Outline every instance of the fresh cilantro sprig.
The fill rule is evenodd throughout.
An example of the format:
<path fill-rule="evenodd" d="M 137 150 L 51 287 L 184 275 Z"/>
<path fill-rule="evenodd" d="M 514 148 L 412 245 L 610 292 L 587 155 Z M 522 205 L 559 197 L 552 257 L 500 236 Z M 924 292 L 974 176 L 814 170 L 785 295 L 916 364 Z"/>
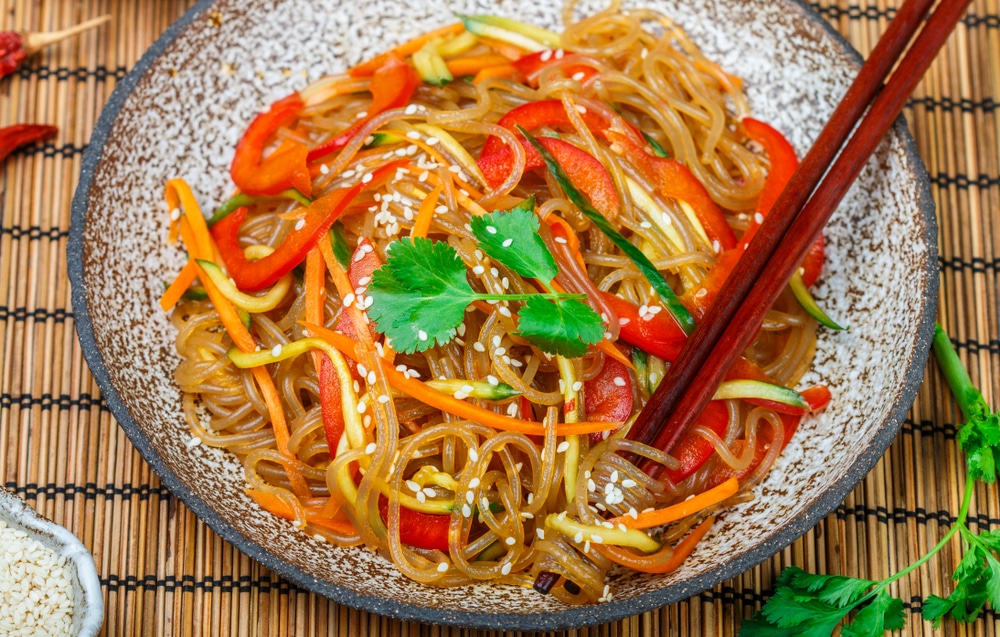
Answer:
<path fill-rule="evenodd" d="M 530 198 L 513 209 L 475 217 L 471 221 L 472 230 L 481 250 L 497 262 L 524 277 L 538 280 L 549 292 L 525 294 L 478 294 L 469 283 L 466 266 L 455 249 L 446 243 L 418 237 L 401 239 L 388 247 L 386 263 L 374 272 L 367 292 L 373 301 L 368 311 L 378 330 L 389 338 L 395 350 L 407 353 L 423 351 L 453 338 L 464 319 L 466 308 L 474 301 L 525 301 L 518 313 L 519 334 L 543 351 L 570 357 L 583 356 L 588 345 L 599 342 L 605 331 L 601 318 L 583 301 L 584 295 L 558 293 L 551 284 L 559 269 L 539 233 L 539 223 L 534 211 L 534 199 Z"/>
<path fill-rule="evenodd" d="M 961 622 L 972 622 L 987 603 L 1000 610 L 1000 532 L 973 533 L 966 524 L 976 481 L 995 483 L 1000 452 L 1000 416 L 992 411 L 962 365 L 946 333 L 938 324 L 933 340 L 933 349 L 943 373 L 967 421 L 958 430 L 957 439 L 966 456 L 967 476 L 961 507 L 955 523 L 942 539 L 920 559 L 885 579 L 878 582 L 851 577 L 810 574 L 796 567 L 785 568 L 775 583 L 775 593 L 755 616 L 742 624 L 739 637 L 775 637 L 787 635 L 810 637 L 827 637 L 854 611 L 853 619 L 842 625 L 841 634 L 850 637 L 875 637 L 887 630 L 900 630 L 905 624 L 902 601 L 888 593 L 888 586 L 921 566 L 959 534 L 964 539 L 965 555 L 952 576 L 956 583 L 953 591 L 946 599 L 931 594 L 923 604 L 922 615 L 938 628 L 946 614 Z"/>

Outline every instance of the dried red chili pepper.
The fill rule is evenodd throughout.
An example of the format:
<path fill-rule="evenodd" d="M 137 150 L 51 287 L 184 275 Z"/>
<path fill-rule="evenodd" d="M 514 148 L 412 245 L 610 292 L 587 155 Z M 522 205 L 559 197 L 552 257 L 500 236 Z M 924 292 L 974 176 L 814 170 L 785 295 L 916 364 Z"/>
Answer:
<path fill-rule="evenodd" d="M 52 137 L 58 132 L 58 128 L 50 125 L 30 124 L 19 124 L 0 129 L 0 163 L 4 160 L 8 155 L 20 146 Z"/>
<path fill-rule="evenodd" d="M 25 33 L 14 31 L 8 31 L 0 32 L 0 78 L 14 73 L 25 58 L 54 43 L 105 23 L 111 18 L 108 14 L 97 18 L 92 19 L 75 26 L 55 32 L 31 33 Z"/>

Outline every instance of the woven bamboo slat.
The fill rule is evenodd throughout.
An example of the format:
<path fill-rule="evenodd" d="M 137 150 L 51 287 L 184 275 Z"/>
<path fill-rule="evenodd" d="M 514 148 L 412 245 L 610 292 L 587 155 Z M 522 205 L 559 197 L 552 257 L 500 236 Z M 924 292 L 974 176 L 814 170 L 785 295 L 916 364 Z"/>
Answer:
<path fill-rule="evenodd" d="M 44 514 L 69 528 L 93 551 L 106 595 L 105 635 L 217 635 L 242 637 L 369 634 L 386 636 L 479 634 L 472 631 L 408 624 L 344 607 L 301 590 L 267 571 L 216 536 L 161 485 L 115 423 L 87 369 L 75 336 L 65 255 L 71 203 L 85 146 L 104 102 L 141 54 L 194 0 L 3 0 L 0 4 L 0 30 L 56 30 L 105 13 L 115 17 L 110 25 L 45 50 L 0 84 L 0 126 L 32 121 L 56 124 L 61 132 L 53 142 L 16 152 L 0 171 L 0 480 Z M 1000 310 L 997 303 L 1000 225 L 1000 0 L 977 0 L 913 97 L 905 114 L 931 178 L 940 226 L 941 321 L 956 341 L 962 358 L 989 401 L 1000 405 Z M 933 364 L 900 434 L 879 464 L 834 513 L 772 559 L 694 598 L 612 624 L 570 632 L 578 636 L 735 636 L 740 620 L 760 608 L 782 567 L 794 564 L 811 571 L 879 579 L 920 557 L 949 527 L 960 504 L 962 463 L 954 438 L 959 414 Z M 918 616 L 923 597 L 950 590 L 950 575 L 961 556 L 958 545 L 951 545 L 925 567 L 892 587 L 907 605 L 907 635 L 997 635 L 999 622 L 991 610 L 969 627 L 948 623 L 938 632 Z M 866 55 L 902 0 L 819 0 L 811 5 Z M 1000 527 L 1000 499 L 996 488 L 979 487 L 972 511 L 973 531 Z"/>

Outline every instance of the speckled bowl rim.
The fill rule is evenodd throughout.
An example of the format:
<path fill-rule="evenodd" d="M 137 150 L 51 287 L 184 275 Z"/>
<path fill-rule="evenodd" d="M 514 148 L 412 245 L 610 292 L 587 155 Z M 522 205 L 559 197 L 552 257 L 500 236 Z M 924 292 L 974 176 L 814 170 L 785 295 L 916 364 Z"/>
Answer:
<path fill-rule="evenodd" d="M 72 204 L 71 225 L 67 251 L 75 323 L 84 356 L 112 414 L 165 486 L 216 533 L 267 568 L 302 587 L 348 606 L 399 619 L 472 628 L 514 630 L 564 630 L 618 620 L 688 598 L 759 564 L 793 542 L 843 502 L 880 459 L 897 434 L 915 398 L 923 378 L 937 314 L 938 294 L 937 224 L 927 171 L 902 116 L 894 126 L 912 166 L 918 192 L 919 214 L 923 217 L 924 241 L 928 249 L 926 278 L 928 286 L 911 364 L 906 371 L 898 399 L 868 448 L 828 490 L 775 536 L 743 554 L 681 584 L 605 604 L 568 608 L 564 611 L 527 614 L 454 611 L 420 606 L 363 594 L 317 579 L 244 537 L 183 483 L 161 458 L 142 429 L 137 425 L 114 387 L 97 344 L 86 301 L 83 256 L 84 226 L 95 172 L 120 111 L 145 73 L 187 27 L 215 4 L 216 0 L 200 0 L 162 34 L 121 82 L 104 107 L 83 157 L 80 179 Z M 862 58 L 849 42 L 802 0 L 784 0 L 800 9 L 804 18 L 817 22 L 839 47 L 860 66 Z"/>
<path fill-rule="evenodd" d="M 74 592 L 73 624 L 75 628 L 74 637 L 94 637 L 103 624 L 105 610 L 100 581 L 92 554 L 74 534 L 64 527 L 44 517 L 15 493 L 6 488 L 0 487 L 0 519 L 12 527 L 26 531 L 38 542 L 64 556 L 70 566 Z"/>

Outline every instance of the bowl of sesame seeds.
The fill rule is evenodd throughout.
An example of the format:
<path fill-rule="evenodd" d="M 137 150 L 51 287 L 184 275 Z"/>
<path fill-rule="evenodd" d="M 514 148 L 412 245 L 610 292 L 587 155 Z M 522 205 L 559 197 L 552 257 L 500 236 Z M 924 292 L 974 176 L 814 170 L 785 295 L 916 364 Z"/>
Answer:
<path fill-rule="evenodd" d="M 93 637 L 103 624 L 104 603 L 93 557 L 83 544 L 67 529 L 46 519 L 15 494 L 5 489 L 0 489 L 0 633 L 6 637 Z"/>

